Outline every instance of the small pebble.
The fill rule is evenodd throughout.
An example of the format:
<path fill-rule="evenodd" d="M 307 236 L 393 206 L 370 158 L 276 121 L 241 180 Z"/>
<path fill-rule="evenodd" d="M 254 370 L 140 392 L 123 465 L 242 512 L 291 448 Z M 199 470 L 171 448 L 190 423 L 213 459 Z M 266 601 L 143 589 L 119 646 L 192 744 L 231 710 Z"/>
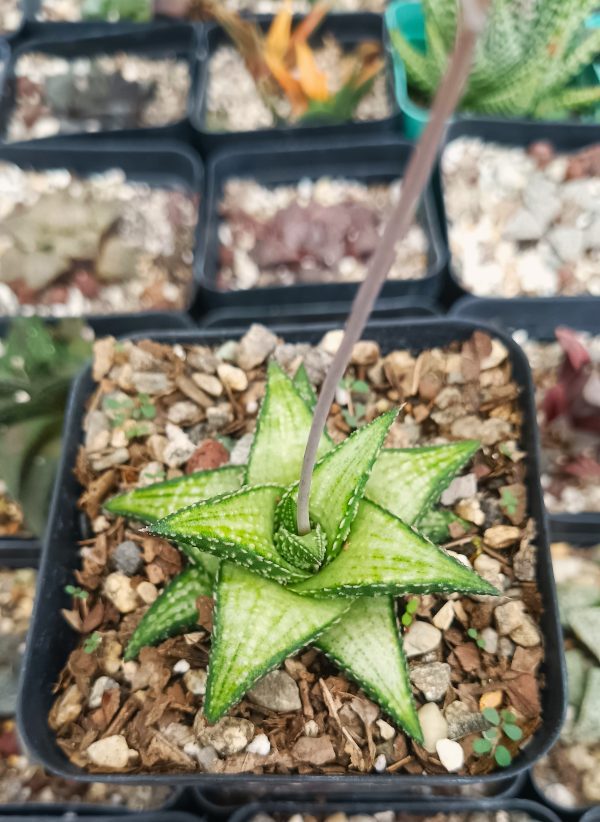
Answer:
<path fill-rule="evenodd" d="M 268 737 L 264 734 L 257 734 L 247 746 L 245 750 L 249 753 L 253 753 L 262 756 L 267 756 L 270 752 L 271 746 Z"/>
<path fill-rule="evenodd" d="M 444 738 L 437 741 L 436 746 L 436 751 L 441 762 L 448 772 L 458 772 L 464 765 L 464 751 L 461 745 L 457 742 L 448 738 Z"/>
<path fill-rule="evenodd" d="M 378 772 L 384 772 L 387 766 L 387 762 L 386 758 L 384 754 L 379 754 L 376 758 L 374 762 L 374 769 Z"/>

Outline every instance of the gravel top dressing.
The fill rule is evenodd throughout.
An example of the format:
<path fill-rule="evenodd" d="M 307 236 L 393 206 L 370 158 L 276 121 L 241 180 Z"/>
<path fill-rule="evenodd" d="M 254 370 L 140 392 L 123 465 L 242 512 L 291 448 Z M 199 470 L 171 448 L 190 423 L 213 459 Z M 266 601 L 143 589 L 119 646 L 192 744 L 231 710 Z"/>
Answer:
<path fill-rule="evenodd" d="M 542 446 L 542 481 L 545 503 L 551 513 L 600 512 L 600 424 L 600 336 L 571 332 L 574 343 L 582 345 L 583 366 L 580 372 L 569 370 L 568 349 L 559 342 L 547 343 L 517 338 L 524 333 L 519 331 L 515 336 L 524 348 L 531 365 L 535 387 Z M 562 398 L 557 402 L 553 397 L 554 392 L 560 392 Z"/>
<path fill-rule="evenodd" d="M 21 56 L 16 65 L 16 102 L 9 121 L 7 139 L 14 142 L 82 132 L 159 127 L 177 122 L 185 116 L 190 85 L 188 61 L 171 58 L 156 59 L 123 53 L 71 59 L 32 52 Z"/>
<path fill-rule="evenodd" d="M 254 325 L 239 342 L 231 340 L 218 348 L 104 340 L 95 343 L 94 377 L 99 385 L 90 400 L 76 471 L 83 488 L 80 504 L 90 523 L 90 536 L 81 543 L 81 566 L 75 573 L 72 607 L 63 614 L 81 638 L 60 675 L 49 720 L 61 748 L 74 764 L 90 771 L 332 774 L 384 772 L 484 774 L 510 761 L 541 724 L 539 667 L 544 655 L 538 622 L 542 606 L 535 582 L 536 554 L 534 524 L 528 517 L 519 394 L 503 344 L 478 331 L 465 343 L 424 351 L 416 357 L 401 349 L 382 356 L 377 342 L 359 342 L 328 419 L 329 435 L 338 444 L 353 430 L 392 408 L 401 408 L 387 435 L 385 447 L 406 447 L 477 438 L 483 443 L 460 477 L 452 481 L 428 516 L 428 532 L 459 561 L 502 592 L 501 596 L 455 594 L 410 596 L 397 599 L 413 693 L 424 738 L 423 746 L 412 740 L 346 675 L 316 648 L 305 649 L 265 676 L 214 725 L 203 716 L 213 616 L 213 599 L 203 594 L 193 601 L 192 630 L 124 658 L 125 648 L 148 608 L 185 563 L 184 554 L 168 541 L 140 529 L 140 523 L 107 513 L 103 506 L 115 493 L 221 466 L 225 477 L 239 475 L 247 462 L 270 359 L 292 376 L 303 362 L 307 373 L 303 397 L 319 387 L 342 333 L 330 331 L 318 345 L 287 344 L 263 327 Z"/>
<path fill-rule="evenodd" d="M 549 143 L 533 143 L 528 150 L 502 146 L 472 138 L 460 138 L 451 142 L 444 152 L 442 162 L 446 211 L 449 222 L 449 237 L 454 266 L 460 283 L 467 291 L 482 296 L 540 296 L 588 294 L 600 295 L 600 146 L 596 145 L 571 155 L 556 154 Z"/>
<path fill-rule="evenodd" d="M 212 131 L 240 132 L 274 128 L 279 124 L 292 122 L 292 111 L 288 100 L 282 96 L 271 97 L 272 105 L 268 105 L 259 92 L 252 76 L 248 70 L 241 55 L 233 45 L 221 45 L 210 58 L 206 110 L 206 130 Z M 331 37 L 325 37 L 322 46 L 313 49 L 317 66 L 327 77 L 329 89 L 334 92 L 340 89 L 349 70 L 351 61 L 337 41 Z M 391 114 L 391 105 L 387 94 L 385 76 L 381 73 L 374 79 L 372 87 L 359 103 L 355 111 L 354 121 L 366 121 L 384 119 Z"/>
<path fill-rule="evenodd" d="M 566 722 L 563 727 L 560 740 L 534 768 L 536 784 L 549 800 L 563 807 L 570 808 L 600 803 L 600 546 L 587 549 L 576 548 L 566 543 L 557 543 L 552 546 L 552 556 L 565 639 L 565 653 L 567 662 L 569 705 Z"/>
<path fill-rule="evenodd" d="M 36 571 L 32 569 L 0 569 L 0 716 L 6 717 L 0 720 L 0 803 L 58 803 L 66 802 L 99 804 L 138 810 L 160 807 L 165 803 L 171 792 L 168 787 L 120 786 L 95 783 L 89 784 L 72 782 L 49 774 L 39 766 L 30 761 L 20 748 L 15 721 L 9 716 L 14 712 L 16 700 L 18 667 L 15 663 L 22 653 L 31 614 L 35 592 Z"/>
<path fill-rule="evenodd" d="M 12 164 L 0 163 L 0 315 L 33 314 L 63 316 L 136 312 L 155 309 L 176 310 L 187 306 L 191 286 L 194 240 L 197 217 L 197 198 L 182 191 L 154 188 L 146 184 L 128 182 L 123 172 L 116 169 L 84 179 L 75 176 L 65 169 L 50 171 L 25 171 Z"/>
<path fill-rule="evenodd" d="M 313 182 L 305 178 L 296 185 L 268 188 L 247 179 L 231 179 L 226 182 L 219 209 L 222 219 L 219 229 L 221 267 L 218 276 L 218 286 L 223 289 L 240 289 L 314 282 L 353 282 L 365 279 L 368 261 L 376 247 L 387 216 L 400 196 L 401 183 L 367 185 L 354 181 L 323 177 Z M 415 223 L 398 246 L 397 258 L 389 274 L 388 279 L 419 279 L 427 273 L 427 239 L 422 228 Z"/>
<path fill-rule="evenodd" d="M 21 0 L 3 0 L 0 9 L 0 34 L 7 34 L 16 31 L 21 24 L 22 18 Z"/>

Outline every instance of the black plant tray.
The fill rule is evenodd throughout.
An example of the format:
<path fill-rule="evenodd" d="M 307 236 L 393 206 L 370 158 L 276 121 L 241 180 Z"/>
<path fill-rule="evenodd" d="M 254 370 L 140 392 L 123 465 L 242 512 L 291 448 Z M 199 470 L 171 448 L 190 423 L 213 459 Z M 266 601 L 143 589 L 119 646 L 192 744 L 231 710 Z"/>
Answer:
<path fill-rule="evenodd" d="M 238 809 L 231 818 L 231 822 L 250 822 L 258 813 L 280 818 L 285 822 L 294 814 L 300 814 L 319 819 L 338 813 L 345 813 L 351 818 L 360 816 L 371 817 L 378 812 L 393 811 L 399 820 L 403 820 L 405 814 L 410 814 L 411 818 L 432 816 L 443 813 L 460 813 L 469 814 L 488 813 L 501 811 L 525 813 L 538 822 L 559 822 L 559 817 L 550 810 L 537 803 L 528 800 L 503 798 L 503 799 L 444 800 L 444 802 L 426 801 L 417 802 L 393 800 L 387 804 L 382 804 L 380 799 L 373 803 L 363 802 L 355 803 L 349 802 L 321 804 L 302 801 L 253 803 Z"/>
<path fill-rule="evenodd" d="M 588 297 L 487 299 L 464 297 L 455 304 L 451 313 L 458 317 L 486 322 L 511 332 L 523 328 L 533 340 L 553 341 L 555 327 L 563 325 L 596 335 L 600 334 L 600 300 Z M 578 514 L 560 513 L 549 514 L 552 537 L 556 540 L 571 540 L 576 538 L 591 543 L 594 539 L 600 543 L 600 513 L 587 512 Z"/>
<path fill-rule="evenodd" d="M 145 183 L 154 187 L 177 188 L 191 194 L 201 194 L 204 186 L 204 172 L 202 163 L 196 154 L 184 144 L 173 141 L 140 141 L 108 140 L 92 143 L 77 138 L 69 140 L 41 144 L 37 141 L 24 144 L 0 145 L 0 161 L 13 163 L 24 169 L 39 171 L 64 168 L 83 177 L 105 172 L 112 169 L 122 169 L 128 180 Z M 142 311 L 144 312 L 103 315 L 89 315 L 85 318 L 99 335 L 107 334 L 120 335 L 150 328 L 183 327 L 177 319 L 171 326 L 165 325 L 165 316 L 181 316 L 181 312 Z M 193 304 L 195 297 L 195 285 L 191 285 L 188 307 Z"/>
<path fill-rule="evenodd" d="M 558 152 L 565 153 L 572 153 L 598 142 L 599 125 L 573 122 L 559 123 L 549 123 L 544 121 L 465 117 L 449 125 L 444 144 L 444 149 L 451 142 L 460 137 L 478 138 L 484 141 L 510 146 L 524 148 L 537 141 L 546 141 L 551 143 Z M 466 291 L 462 284 L 449 249 L 449 278 L 446 297 L 450 301 L 464 295 L 468 294 L 478 299 L 484 299 Z M 440 171 L 438 183 L 441 189 L 441 203 L 445 237 L 448 243 L 448 219 L 445 207 L 443 177 Z M 600 307 L 600 298 L 585 294 L 587 300 L 595 301 Z M 513 303 L 517 298 L 504 298 L 500 297 L 495 299 Z M 551 299 L 569 300 L 569 297 L 556 296 Z M 534 297 L 532 299 L 545 299 Z"/>
<path fill-rule="evenodd" d="M 266 305 L 255 308 L 242 306 L 229 308 L 214 309 L 203 316 L 197 325 L 203 329 L 242 329 L 242 333 L 253 321 L 268 326 L 285 324 L 324 323 L 338 323 L 340 327 L 344 325 L 350 310 L 350 303 L 299 303 L 295 305 Z M 393 320 L 408 317 L 420 317 L 435 316 L 440 313 L 436 304 L 427 298 L 411 297 L 400 297 L 378 300 L 371 314 L 371 320 Z"/>
<path fill-rule="evenodd" d="M 80 132 L 68 134 L 59 134 L 29 142 L 48 144 L 72 140 L 74 138 L 96 141 L 107 137 L 139 139 L 189 139 L 191 131 L 189 117 L 199 68 L 198 63 L 198 28 L 186 23 L 172 23 L 145 25 L 127 23 L 107 29 L 70 24 L 65 28 L 63 24 L 55 24 L 48 33 L 44 30 L 38 37 L 28 39 L 12 51 L 4 83 L 0 90 L 0 141 L 6 141 L 8 126 L 15 105 L 16 91 L 15 65 L 24 54 L 30 52 L 39 52 L 72 60 L 77 58 L 98 56 L 120 52 L 156 59 L 168 57 L 183 59 L 188 62 L 191 82 L 186 115 L 181 120 L 161 126 L 106 130 L 95 132 Z"/>
<path fill-rule="evenodd" d="M 391 114 L 384 119 L 369 121 L 355 121 L 339 124 L 301 124 L 283 125 L 267 129 L 263 128 L 252 131 L 212 131 L 206 129 L 206 114 L 209 72 L 209 62 L 216 49 L 231 41 L 223 29 L 215 24 L 209 24 L 203 27 L 202 42 L 202 57 L 190 117 L 195 134 L 194 139 L 204 154 L 234 144 L 241 144 L 245 149 L 252 143 L 269 137 L 284 141 L 307 134 L 326 137 L 330 139 L 354 135 L 379 134 L 399 129 L 400 115 L 393 91 L 391 72 L 386 65 L 386 83 Z M 330 13 L 310 40 L 311 44 L 318 44 L 324 36 L 331 35 L 346 49 L 352 49 L 361 42 L 368 40 L 380 42 L 383 50 L 382 19 L 380 15 L 369 13 Z M 259 14 L 255 18 L 263 30 L 267 30 L 273 18 L 269 15 Z M 293 19 L 295 24 L 302 18 L 297 16 Z"/>
<path fill-rule="evenodd" d="M 132 822 L 132 818 L 139 822 L 201 822 L 200 818 L 189 813 L 169 809 L 173 806 L 169 803 L 163 810 L 143 811 L 128 811 L 121 808 L 112 808 L 105 806 L 88 804 L 82 805 L 65 803 L 49 804 L 30 804 L 0 806 L 0 822 L 57 822 L 61 820 L 67 820 L 75 822 L 80 819 L 84 819 L 90 822 Z"/>
<path fill-rule="evenodd" d="M 117 337 L 123 336 L 127 333 L 150 333 L 174 330 L 185 330 L 193 328 L 193 324 L 187 315 L 174 313 L 147 312 L 143 314 L 135 315 L 111 316 L 91 318 L 86 321 L 93 330 L 96 338 L 111 335 Z M 9 567 L 20 567 L 21 561 L 38 563 L 41 549 L 41 538 L 35 537 L 14 537 L 6 538 L 0 537 L 0 564 Z M 0 317 L 0 341 L 5 337 L 12 318 Z M 45 320 L 52 324 L 58 322 L 58 317 Z M 0 478 L 2 469 L 0 465 Z"/>
<path fill-rule="evenodd" d="M 75 504 L 81 489 L 72 471 L 81 439 L 85 406 L 94 386 L 89 368 L 82 372 L 72 390 L 65 420 L 62 459 L 55 485 L 40 574 L 44 582 L 44 596 L 37 599 L 25 661 L 20 698 L 19 723 L 27 747 L 37 759 L 53 772 L 87 781 L 167 783 L 172 785 L 192 784 L 202 790 L 215 791 L 217 803 L 232 802 L 235 793 L 248 800 L 267 794 L 271 797 L 299 795 L 333 797 L 347 796 L 366 797 L 438 792 L 455 793 L 478 782 L 487 791 L 500 790 L 546 752 L 558 736 L 565 709 L 566 689 L 563 654 L 556 651 L 562 647 L 555 586 L 552 572 L 547 526 L 539 479 L 539 448 L 532 381 L 525 355 L 511 338 L 483 324 L 459 320 L 418 319 L 394 323 L 373 322 L 363 336 L 377 340 L 384 351 L 403 346 L 415 351 L 468 339 L 477 328 L 490 331 L 507 346 L 515 378 L 521 389 L 524 418 L 523 440 L 529 452 L 527 482 L 530 511 L 537 525 L 539 551 L 537 569 L 539 590 L 545 607 L 541 624 L 547 652 L 542 671 L 546 684 L 541 693 L 544 721 L 541 728 L 509 768 L 480 777 L 448 775 L 413 776 L 381 774 L 369 775 L 279 775 L 166 773 L 162 774 L 90 774 L 71 764 L 60 750 L 46 720 L 52 703 L 52 687 L 77 639 L 59 611 L 69 603 L 63 587 L 71 581 L 79 560 L 77 546 L 85 526 Z M 164 332 L 153 339 L 167 343 L 221 344 L 228 338 L 227 332 Z M 277 326 L 276 331 L 289 341 L 316 344 L 331 325 Z"/>
<path fill-rule="evenodd" d="M 295 184 L 304 178 L 341 177 L 366 183 L 390 182 L 403 176 L 413 145 L 389 134 L 360 140 L 331 141 L 303 139 L 284 145 L 268 142 L 248 148 L 233 148 L 211 155 L 207 169 L 207 193 L 202 208 L 202 236 L 198 236 L 198 251 L 196 266 L 200 301 L 203 308 L 233 307 L 270 306 L 269 311 L 275 311 L 281 306 L 295 306 L 307 302 L 332 304 L 352 300 L 359 283 L 311 283 L 240 290 L 223 290 L 218 288 L 219 246 L 218 232 L 220 221 L 218 207 L 226 180 L 236 177 L 250 178 L 267 187 Z M 431 189 L 427 187 L 418 214 L 418 219 L 426 234 L 428 245 L 427 274 L 420 280 L 388 280 L 383 287 L 380 299 L 413 295 L 435 299 L 442 288 L 442 275 L 447 259 Z"/>

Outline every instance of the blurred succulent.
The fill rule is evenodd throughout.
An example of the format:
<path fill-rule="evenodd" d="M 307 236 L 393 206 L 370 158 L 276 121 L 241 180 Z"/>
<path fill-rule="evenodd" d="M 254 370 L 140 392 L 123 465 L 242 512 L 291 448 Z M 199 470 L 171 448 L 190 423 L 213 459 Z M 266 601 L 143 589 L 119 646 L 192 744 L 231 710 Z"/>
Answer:
<path fill-rule="evenodd" d="M 310 37 L 322 22 L 330 7 L 330 2 L 317 2 L 303 20 L 294 26 L 290 0 L 284 3 L 265 34 L 256 22 L 240 17 L 237 13 L 225 10 L 217 0 L 202 0 L 205 15 L 216 20 L 227 32 L 236 46 L 267 105 L 275 112 L 277 98 L 283 94 L 291 107 L 291 119 L 295 121 L 324 120 L 331 122 L 344 122 L 351 119 L 357 106 L 370 89 L 374 79 L 382 69 L 384 64 L 379 43 L 366 41 L 357 46 L 351 58 L 349 70 L 341 87 L 336 91 L 330 90 L 325 72 L 318 67 L 315 55 L 308 43 Z"/>
<path fill-rule="evenodd" d="M 83 20 L 104 20 L 114 22 L 125 20 L 136 22 L 147 22 L 153 18 L 153 0 L 83 0 L 81 8 L 81 15 Z"/>
<path fill-rule="evenodd" d="M 37 318 L 18 318 L 13 321 L 3 345 L 0 360 L 0 477 L 11 497 L 21 505 L 28 530 L 41 536 L 45 525 L 48 503 L 60 450 L 63 411 L 72 378 L 91 354 L 91 343 L 85 339 L 83 323 L 73 320 L 63 321 L 50 328 Z"/>
<path fill-rule="evenodd" d="M 593 29 L 586 33 L 584 23 L 597 5 L 596 0 L 533 0 L 527 4 L 520 0 L 493 0 L 486 30 L 478 45 L 474 65 L 461 106 L 463 110 L 491 115 L 508 116 L 532 116 L 536 118 L 567 118 L 574 112 L 584 111 L 600 103 L 600 86 L 574 86 L 574 82 L 600 53 L 600 29 Z M 458 10 L 458 0 L 423 0 L 426 44 L 424 52 L 410 43 L 397 28 L 389 31 L 394 48 L 404 63 L 410 86 L 429 100 L 438 86 L 455 40 Z"/>

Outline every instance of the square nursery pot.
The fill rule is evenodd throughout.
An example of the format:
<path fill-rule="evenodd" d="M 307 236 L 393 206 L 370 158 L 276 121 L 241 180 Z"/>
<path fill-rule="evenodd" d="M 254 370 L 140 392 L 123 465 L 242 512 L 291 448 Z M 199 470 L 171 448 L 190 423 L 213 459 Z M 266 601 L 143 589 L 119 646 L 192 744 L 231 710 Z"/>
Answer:
<path fill-rule="evenodd" d="M 263 311 L 267 305 L 273 312 L 303 303 L 331 305 L 351 302 L 359 283 L 306 283 L 236 290 L 226 290 L 218 287 L 219 257 L 219 205 L 226 182 L 232 178 L 247 178 L 267 187 L 296 184 L 304 178 L 337 177 L 368 184 L 390 182 L 403 176 L 412 152 L 412 145 L 392 136 L 383 135 L 369 140 L 330 142 L 305 140 L 283 145 L 270 142 L 244 149 L 235 147 L 215 153 L 208 161 L 206 198 L 202 206 L 202 235 L 198 237 L 199 252 L 196 259 L 196 275 L 199 291 L 196 309 L 233 308 L 255 306 Z M 427 187 L 416 218 L 425 233 L 428 247 L 425 277 L 417 280 L 387 280 L 382 288 L 380 299 L 381 306 L 390 298 L 436 298 L 442 289 L 443 273 L 447 259 L 432 190 Z"/>
<path fill-rule="evenodd" d="M 132 332 L 151 334 L 171 330 L 185 330 L 193 328 L 193 324 L 187 315 L 173 313 L 147 312 L 146 314 L 98 317 L 87 318 L 87 322 L 94 332 L 96 338 L 109 335 L 119 337 Z M 0 567 L 38 567 L 41 549 L 42 537 L 18 537 L 0 537 Z M 12 318 L 0 317 L 0 342 L 6 335 Z M 57 318 L 49 318 L 46 322 L 53 324 L 57 322 Z M 2 471 L 0 465 L 0 477 Z"/>
<path fill-rule="evenodd" d="M 242 329 L 242 333 L 253 321 L 268 326 L 287 324 L 301 325 L 307 322 L 316 323 L 331 322 L 342 326 L 350 310 L 350 303 L 331 304 L 321 303 L 301 303 L 294 305 L 266 305 L 255 308 L 242 306 L 238 307 L 215 309 L 209 312 L 197 323 L 201 329 Z M 422 317 L 435 316 L 439 314 L 436 304 L 427 298 L 409 297 L 400 297 L 377 301 L 371 316 L 372 320 L 391 320 L 409 317 Z"/>
<path fill-rule="evenodd" d="M 451 314 L 461 318 L 488 323 L 511 333 L 520 329 L 526 330 L 529 338 L 538 341 L 553 341 L 555 327 L 562 325 L 595 335 L 600 334 L 600 307 L 598 298 L 579 297 L 491 299 L 464 297 L 454 305 Z M 552 539 L 556 541 L 565 540 L 585 544 L 600 540 L 600 513 L 584 512 L 579 514 L 548 513 Z"/>
<path fill-rule="evenodd" d="M 356 135 L 378 134 L 395 130 L 399 121 L 398 109 L 394 100 L 393 91 L 387 67 L 385 68 L 390 114 L 381 120 L 355 121 L 339 124 L 300 124 L 282 125 L 271 128 L 262 128 L 251 131 L 213 131 L 206 128 L 206 114 L 209 78 L 209 61 L 218 47 L 231 42 L 223 28 L 213 24 L 203 26 L 202 41 L 202 55 L 191 113 L 191 120 L 195 133 L 194 139 L 204 154 L 231 144 L 241 144 L 245 149 L 252 142 L 264 140 L 269 137 L 285 140 L 308 134 L 318 137 L 335 138 Z M 365 40 L 382 41 L 382 29 L 381 16 L 373 13 L 329 13 L 310 40 L 311 44 L 318 44 L 326 35 L 332 35 L 346 49 L 351 50 Z M 255 18 L 264 31 L 268 29 L 273 17 L 259 14 Z M 295 26 L 302 17 L 295 16 L 294 21 Z"/>
<path fill-rule="evenodd" d="M 82 424 L 93 385 L 90 369 L 83 371 L 72 390 L 65 425 L 61 466 L 55 488 L 41 568 L 43 584 L 35 606 L 21 684 L 19 721 L 26 747 L 49 770 L 78 780 L 135 783 L 192 784 L 201 791 L 210 791 L 216 803 L 248 801 L 266 794 L 272 797 L 305 795 L 313 797 L 396 797 L 410 793 L 455 793 L 472 788 L 492 792 L 504 789 L 552 746 L 559 732 L 565 708 L 565 675 L 557 604 L 539 476 L 539 454 L 532 383 L 525 356 L 511 338 L 484 325 L 461 320 L 424 320 L 389 323 L 375 322 L 366 329 L 364 337 L 378 341 L 383 351 L 405 347 L 415 351 L 468 339 L 479 328 L 493 334 L 507 347 L 516 383 L 520 386 L 524 421 L 523 438 L 530 454 L 526 480 L 530 513 L 536 522 L 538 547 L 537 578 L 544 609 L 540 624 L 547 652 L 542 671 L 546 683 L 541 693 L 543 724 L 509 767 L 484 776 L 371 774 L 367 775 L 273 775 L 188 773 L 134 774 L 89 773 L 71 764 L 60 749 L 48 724 L 48 715 L 53 698 L 53 685 L 78 639 L 59 611 L 69 603 L 65 588 L 73 579 L 73 573 L 79 562 L 78 541 L 89 536 L 89 527 L 75 504 L 81 490 L 72 470 L 82 438 Z M 159 333 L 154 340 L 166 343 L 217 345 L 232 337 L 225 331 Z M 317 343 L 331 325 L 276 328 L 285 341 Z"/>
<path fill-rule="evenodd" d="M 508 147 L 525 148 L 538 141 L 549 142 L 559 154 L 568 154 L 577 152 L 598 143 L 599 126 L 569 122 L 553 124 L 540 121 L 481 118 L 464 118 L 453 123 L 449 126 L 440 158 L 444 157 L 443 152 L 452 141 L 459 138 L 474 138 Z M 448 239 L 449 229 L 449 221 L 445 204 L 444 185 L 440 159 L 439 183 L 441 191 L 441 205 L 443 229 L 449 256 L 449 282 L 444 296 L 450 301 L 467 294 L 478 300 L 484 298 L 466 291 L 454 263 Z M 588 294 L 584 297 L 597 306 L 596 310 L 600 310 L 600 298 Z M 520 298 L 497 297 L 494 302 L 503 301 L 511 305 Z M 558 295 L 554 299 L 561 303 L 572 298 Z M 538 297 L 531 297 L 533 301 L 543 299 Z"/>
<path fill-rule="evenodd" d="M 198 156 L 182 143 L 162 141 L 158 143 L 110 140 L 94 143 L 78 139 L 68 141 L 41 145 L 37 142 L 0 146 L 0 162 L 13 163 L 25 170 L 46 171 L 65 168 L 81 177 L 88 177 L 118 168 L 124 172 L 128 181 L 142 183 L 150 186 L 184 191 L 188 194 L 202 196 L 204 181 L 203 166 Z M 132 313 L 94 314 L 85 316 L 85 320 L 91 325 L 97 336 L 111 334 L 116 336 L 151 329 L 157 330 L 190 327 L 194 326 L 186 313 L 194 302 L 196 289 L 192 278 L 186 310 L 168 312 L 156 310 Z"/>
<path fill-rule="evenodd" d="M 385 26 L 384 37 L 393 67 L 394 94 L 402 116 L 403 133 L 410 139 L 418 139 L 429 120 L 430 110 L 428 106 L 422 103 L 415 102 L 408 87 L 408 80 L 404 62 L 392 45 L 389 31 L 398 30 L 412 46 L 422 53 L 426 53 L 427 41 L 425 30 L 425 20 L 422 3 L 418 1 L 395 0 L 388 5 L 384 14 Z M 480 115 L 476 113 L 458 112 L 453 119 L 460 121 L 473 119 L 486 121 L 492 124 L 511 122 L 518 126 L 520 120 L 516 118 L 499 118 Z M 595 60 L 576 81 L 575 85 L 597 85 L 600 81 L 600 64 Z M 596 14 L 589 17 L 586 23 L 586 29 L 597 28 L 600 24 L 600 17 Z M 563 125 L 565 121 L 540 121 L 528 119 L 524 122 L 537 123 L 543 122 L 546 126 Z M 597 128 L 597 124 L 592 121 L 588 123 L 588 129 Z M 587 119 L 570 121 L 576 124 L 585 124 Z"/>
<path fill-rule="evenodd" d="M 505 798 L 501 799 L 457 800 L 446 800 L 442 803 L 433 801 L 403 802 L 393 801 L 387 804 L 360 802 L 356 803 L 346 802 L 325 805 L 314 803 L 288 802 L 275 802 L 255 803 L 239 808 L 231 818 L 231 822 L 251 822 L 256 817 L 273 817 L 284 822 L 298 814 L 306 818 L 321 820 L 338 813 L 346 815 L 351 819 L 356 816 L 367 818 L 379 813 L 392 812 L 400 822 L 409 814 L 411 820 L 429 817 L 441 818 L 441 814 L 465 814 L 474 819 L 480 814 L 500 812 L 526 814 L 533 820 L 540 822 L 558 822 L 559 817 L 549 809 L 531 800 Z"/>
<path fill-rule="evenodd" d="M 39 36 L 28 39 L 12 51 L 3 86 L 0 90 L 0 142 L 7 142 L 8 128 L 16 103 L 16 83 L 15 68 L 18 60 L 26 54 L 33 52 L 72 60 L 110 55 L 121 52 L 142 58 L 157 59 L 175 58 L 187 62 L 189 72 L 190 84 L 185 115 L 178 121 L 159 126 L 150 126 L 110 129 L 93 132 L 83 130 L 67 134 L 59 133 L 42 139 L 44 146 L 51 142 L 59 142 L 77 137 L 95 140 L 110 136 L 115 138 L 124 137 L 137 139 L 164 138 L 187 140 L 191 132 L 189 119 L 198 69 L 198 28 L 186 23 L 155 24 L 133 26 L 129 23 L 110 28 L 71 24 L 66 26 L 59 24 L 51 26 L 49 31 L 42 23 Z"/>

